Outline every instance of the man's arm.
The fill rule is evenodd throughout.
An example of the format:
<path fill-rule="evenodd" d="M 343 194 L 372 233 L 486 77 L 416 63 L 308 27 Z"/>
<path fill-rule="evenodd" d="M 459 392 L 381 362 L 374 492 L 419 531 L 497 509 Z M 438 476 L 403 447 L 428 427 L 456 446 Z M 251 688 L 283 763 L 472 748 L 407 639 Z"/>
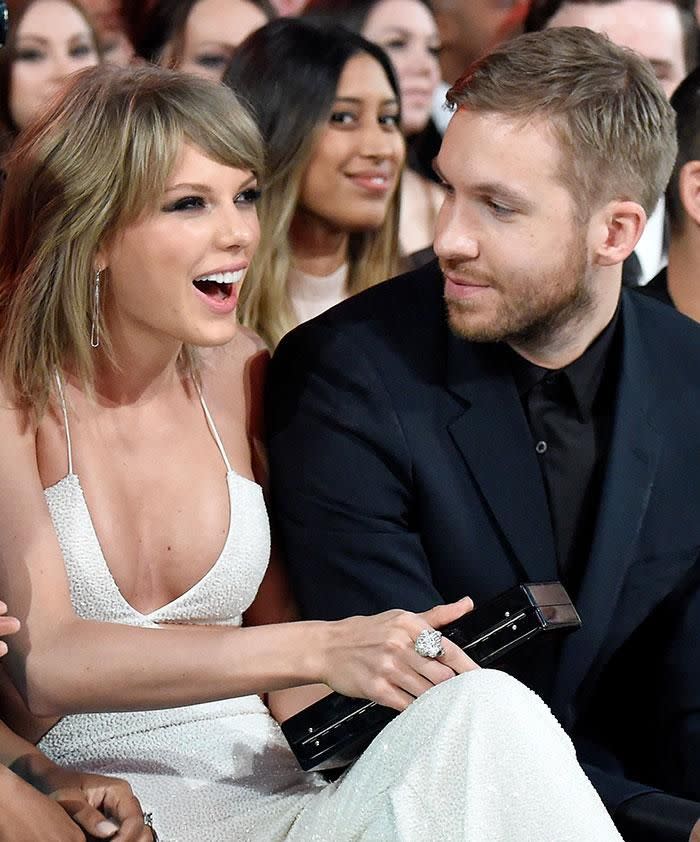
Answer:
<path fill-rule="evenodd" d="M 375 612 L 401 605 L 408 610 L 423 610 L 443 600 L 432 582 L 430 567 L 416 522 L 411 458 L 400 422 L 377 368 L 361 348 L 354 347 L 341 332 L 331 333 L 324 324 L 313 323 L 285 338 L 274 355 L 268 374 L 267 412 L 272 501 L 283 551 L 303 617 L 328 619 Z"/>

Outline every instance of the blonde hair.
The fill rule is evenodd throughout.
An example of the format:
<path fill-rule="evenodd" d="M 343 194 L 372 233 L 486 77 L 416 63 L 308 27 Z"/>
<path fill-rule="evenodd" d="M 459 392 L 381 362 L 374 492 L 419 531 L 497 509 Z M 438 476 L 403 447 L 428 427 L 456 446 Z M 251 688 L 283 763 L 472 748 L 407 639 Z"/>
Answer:
<path fill-rule="evenodd" d="M 95 260 L 99 247 L 157 204 L 184 141 L 190 143 L 221 164 L 262 174 L 260 137 L 253 120 L 229 89 L 188 75 L 149 68 L 128 71 L 105 66 L 80 72 L 64 97 L 54 102 L 41 120 L 21 134 L 10 160 L 0 216 L 0 374 L 19 406 L 41 415 L 50 396 L 55 372 L 68 367 L 89 393 L 94 383 L 94 353 L 90 345 L 91 314 L 94 301 Z M 179 363 L 194 371 L 193 349 L 184 347 Z M 109 355 L 110 347 L 108 331 L 100 313 L 100 341 Z"/>
<path fill-rule="evenodd" d="M 637 201 L 649 215 L 655 207 L 669 179 L 676 156 L 674 113 L 648 61 L 633 51 L 613 44 L 608 37 L 580 27 L 561 27 L 524 35 L 500 46 L 472 66 L 446 95 L 451 106 L 477 112 L 494 112 L 526 120 L 541 118 L 550 122 L 563 151 L 559 176 L 577 202 L 579 219 L 587 219 L 593 207 L 614 199 Z"/>
<path fill-rule="evenodd" d="M 358 54 L 368 54 L 382 66 L 392 89 L 398 98 L 398 85 L 389 60 L 381 49 L 357 34 L 339 27 L 320 27 L 300 19 L 280 18 L 253 32 L 236 51 L 223 82 L 243 94 L 251 104 L 264 138 L 267 169 L 272 180 L 263 192 L 258 208 L 262 236 L 260 245 L 249 267 L 238 304 L 238 315 L 243 324 L 254 329 L 272 349 L 297 323 L 287 291 L 287 280 L 292 257 L 289 232 L 299 201 L 302 180 L 322 131 L 329 118 L 341 73 L 349 59 Z M 398 183 L 383 222 L 378 229 L 349 234 L 349 267 L 347 291 L 354 294 L 390 277 L 397 269 L 400 187 Z"/>

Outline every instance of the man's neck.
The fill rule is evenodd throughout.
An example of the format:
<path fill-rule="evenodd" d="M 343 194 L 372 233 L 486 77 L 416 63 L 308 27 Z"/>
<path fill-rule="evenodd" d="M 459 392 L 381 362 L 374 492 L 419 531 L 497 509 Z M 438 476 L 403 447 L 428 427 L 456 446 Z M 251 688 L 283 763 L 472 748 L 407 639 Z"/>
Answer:
<path fill-rule="evenodd" d="M 604 330 L 611 321 L 619 304 L 620 282 L 616 284 L 612 283 L 602 289 L 594 299 L 589 307 L 584 308 L 562 325 L 545 337 L 539 337 L 531 342 L 523 341 L 508 342 L 511 348 L 521 356 L 535 365 L 552 370 L 562 369 L 583 355 L 586 350 Z"/>
<path fill-rule="evenodd" d="M 685 231 L 672 237 L 669 252 L 669 260 L 667 273 L 668 291 L 673 303 L 680 312 L 700 322 L 700 232 L 694 224 L 687 220 Z"/>

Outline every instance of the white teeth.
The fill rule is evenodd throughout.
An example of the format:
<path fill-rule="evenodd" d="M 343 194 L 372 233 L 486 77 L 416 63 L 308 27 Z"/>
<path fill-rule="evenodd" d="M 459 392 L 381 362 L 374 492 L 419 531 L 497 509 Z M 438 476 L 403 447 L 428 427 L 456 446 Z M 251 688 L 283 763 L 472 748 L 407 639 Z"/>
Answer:
<path fill-rule="evenodd" d="M 243 269 L 235 272 L 227 272 L 203 275 L 195 278 L 195 281 L 208 281 L 223 285 L 228 284 L 236 284 L 241 281 L 246 271 Z"/>

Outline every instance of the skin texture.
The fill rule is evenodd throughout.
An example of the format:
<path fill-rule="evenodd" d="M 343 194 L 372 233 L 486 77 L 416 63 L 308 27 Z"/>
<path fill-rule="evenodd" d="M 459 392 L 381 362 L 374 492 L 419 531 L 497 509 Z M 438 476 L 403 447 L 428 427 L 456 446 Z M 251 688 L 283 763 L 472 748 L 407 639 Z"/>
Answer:
<path fill-rule="evenodd" d="M 565 26 L 582 26 L 608 35 L 614 43 L 633 49 L 649 59 L 664 90 L 669 98 L 686 74 L 681 21 L 677 10 L 672 3 L 661 0 L 619 0 L 619 2 L 602 5 L 590 5 L 566 1 L 549 22 L 548 27 Z"/>
<path fill-rule="evenodd" d="M 59 90 L 67 77 L 78 70 L 95 65 L 99 60 L 87 22 L 75 8 L 59 0 L 35 0 L 20 22 L 17 34 L 16 56 L 12 65 L 9 98 L 10 113 L 16 126 L 21 129 L 30 121 Z"/>
<path fill-rule="evenodd" d="M 435 247 L 445 278 L 445 296 L 451 328 L 461 336 L 482 341 L 504 340 L 528 359 L 548 367 L 559 367 L 576 358 L 611 319 L 619 296 L 620 274 L 619 257 L 634 248 L 646 218 L 640 205 L 630 202 L 608 202 L 595 210 L 586 224 L 575 221 L 573 199 L 559 177 L 561 153 L 556 138 L 546 120 L 521 122 L 501 114 L 459 111 L 452 119 L 435 166 L 446 184 L 447 196 L 438 218 Z M 466 159 L 462 150 L 471 150 Z"/>
<path fill-rule="evenodd" d="M 245 0 L 199 0 L 191 11 L 186 24 L 181 59 L 179 63 L 180 69 L 215 80 L 220 81 L 234 49 L 253 31 L 267 23 L 266 16 L 259 8 Z"/>
<path fill-rule="evenodd" d="M 317 274 L 329 274 L 345 260 L 349 232 L 379 227 L 384 221 L 392 195 L 396 189 L 405 153 L 404 141 L 398 126 L 398 103 L 381 65 L 367 54 L 358 54 L 348 61 L 340 77 L 329 121 L 321 131 L 301 184 L 299 205 L 292 228 L 295 262 L 302 268 Z M 307 251 L 312 255 L 320 253 L 326 256 L 324 264 L 302 265 Z"/>
<path fill-rule="evenodd" d="M 367 38 L 383 47 L 390 56 L 398 78 L 402 102 L 402 128 L 406 135 L 416 134 L 425 127 L 430 116 L 433 92 L 440 81 L 440 69 L 438 60 L 440 41 L 435 21 L 429 9 L 420 0 L 381 0 L 369 11 L 362 34 Z"/>

